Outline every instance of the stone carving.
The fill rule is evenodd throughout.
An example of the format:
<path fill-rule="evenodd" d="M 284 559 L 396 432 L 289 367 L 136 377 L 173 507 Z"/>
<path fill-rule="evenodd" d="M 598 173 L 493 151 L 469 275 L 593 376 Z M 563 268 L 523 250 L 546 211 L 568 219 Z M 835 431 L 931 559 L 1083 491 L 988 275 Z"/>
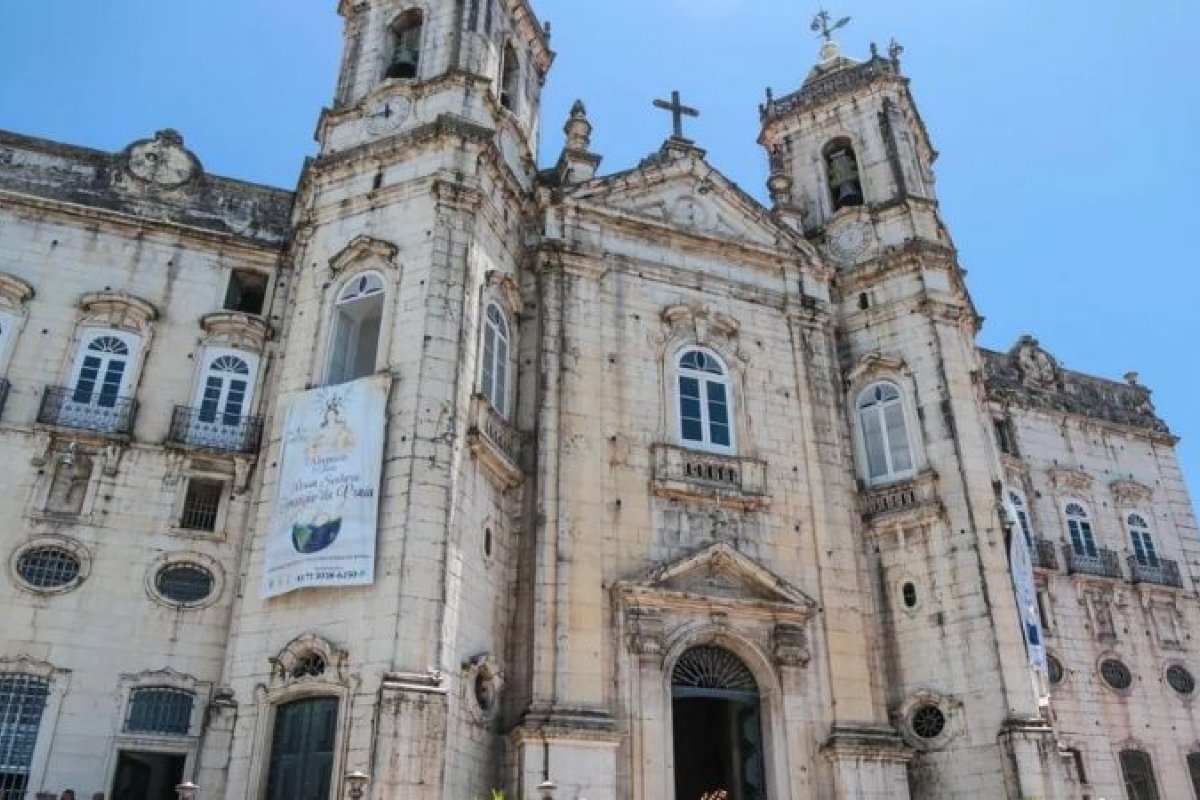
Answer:
<path fill-rule="evenodd" d="M 663 652 L 664 625 L 661 613 L 656 610 L 635 607 L 628 610 L 626 619 L 629 630 L 628 645 L 631 652 L 644 656 L 658 656 Z"/>
<path fill-rule="evenodd" d="M 1148 610 L 1155 634 L 1160 646 L 1171 648 L 1179 647 L 1182 641 L 1181 630 L 1181 620 L 1179 611 L 1174 603 L 1169 601 L 1151 601 Z"/>
<path fill-rule="evenodd" d="M 772 637 L 773 641 L 773 651 L 776 662 L 783 666 L 806 666 L 811 657 L 805 630 L 799 625 L 780 623 L 775 626 Z"/>
<path fill-rule="evenodd" d="M 1142 506 L 1150 503 L 1153 498 L 1153 489 L 1132 479 L 1125 479 L 1112 482 L 1109 486 L 1111 493 L 1119 505 L 1128 506 Z"/>
<path fill-rule="evenodd" d="M 55 458 L 53 474 L 45 508 L 48 513 L 79 515 L 82 511 L 94 465 L 93 459 L 87 454 L 76 451 L 74 443 Z"/>
<path fill-rule="evenodd" d="M 175 188 L 187 183 L 200 171 L 199 164 L 194 155 L 183 146 L 183 138 L 177 131 L 164 130 L 156 133 L 153 139 L 136 142 L 130 146 L 127 152 L 127 168 L 130 174 L 141 180 L 165 188 Z"/>
<path fill-rule="evenodd" d="M 1094 480 L 1091 475 L 1081 470 L 1066 468 L 1054 468 L 1048 471 L 1055 487 L 1068 493 L 1086 493 L 1090 491 Z"/>
<path fill-rule="evenodd" d="M 1019 342 L 1017 352 L 1017 362 L 1023 378 L 1026 383 L 1036 387 L 1050 388 L 1056 385 L 1058 374 L 1057 364 L 1051 356 L 1039 346 L 1037 340 L 1026 335 Z"/>

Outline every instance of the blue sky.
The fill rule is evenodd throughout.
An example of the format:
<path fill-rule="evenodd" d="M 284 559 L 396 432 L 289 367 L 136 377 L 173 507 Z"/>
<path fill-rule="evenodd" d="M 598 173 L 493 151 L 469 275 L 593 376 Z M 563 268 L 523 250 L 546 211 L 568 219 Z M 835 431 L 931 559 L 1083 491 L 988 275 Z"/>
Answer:
<path fill-rule="evenodd" d="M 1195 0 L 1156 0 L 1140 4 L 1077 0 L 845 0 L 830 11 L 855 17 L 839 37 L 847 54 L 866 55 L 868 43 L 896 37 L 906 46 L 904 65 L 937 149 L 940 199 L 986 323 L 980 343 L 1005 350 L 1021 333 L 1032 332 L 1068 367 L 1116 378 L 1133 368 L 1155 392 L 1156 407 L 1183 439 L 1182 454 L 1194 498 L 1200 488 L 1198 264 L 1195 240 L 1200 231 L 1200 59 L 1194 53 L 1200 6 Z M 179 129 L 210 171 L 290 187 L 312 146 L 316 115 L 331 95 L 341 40 L 335 0 L 49 0 L 39 3 L 6 3 L 0 14 L 0 128 L 112 150 L 167 126 Z M 688 128 L 714 164 L 756 196 L 763 197 L 765 159 L 755 144 L 758 105 L 768 85 L 779 95 L 797 88 L 819 49 L 807 26 L 814 8 L 782 0 L 535 0 L 537 11 L 554 25 L 553 45 L 559 56 L 545 95 L 542 162 L 553 161 L 561 144 L 561 123 L 576 96 L 587 101 L 605 171 L 626 168 L 659 145 L 670 123 L 650 102 L 676 88 L 704 114 Z"/>

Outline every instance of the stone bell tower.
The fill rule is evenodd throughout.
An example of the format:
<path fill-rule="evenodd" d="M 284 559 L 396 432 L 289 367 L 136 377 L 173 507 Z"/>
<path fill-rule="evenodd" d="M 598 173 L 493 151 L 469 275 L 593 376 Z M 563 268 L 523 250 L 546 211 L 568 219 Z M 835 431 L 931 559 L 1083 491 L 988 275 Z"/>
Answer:
<path fill-rule="evenodd" d="M 879 602 L 877 650 L 890 718 L 916 755 L 909 769 L 913 798 L 968 796 L 975 786 L 1005 783 L 1008 797 L 1056 797 L 1062 783 L 1055 739 L 1039 699 L 1014 598 L 998 492 L 1003 474 L 982 395 L 980 359 L 974 341 L 980 324 L 952 243 L 938 211 L 932 167 L 936 156 L 901 68 L 902 47 L 893 42 L 882 55 L 874 45 L 865 61 L 842 54 L 824 13 L 813 24 L 825 37 L 819 60 L 796 92 L 768 99 L 761 109 L 763 143 L 771 162 L 769 186 L 775 213 L 820 247 L 837 270 L 833 298 L 849 440 L 857 467 L 862 542 Z"/>
<path fill-rule="evenodd" d="M 350 772 L 370 774 L 365 796 L 445 800 L 485 796 L 502 782 L 495 716 L 502 701 L 515 546 L 522 495 L 522 401 L 516 373 L 523 307 L 518 271 L 523 260 L 521 222 L 533 195 L 539 92 L 552 58 L 546 35 L 524 0 L 342 0 L 346 44 L 335 101 L 320 115 L 318 156 L 307 165 L 295 202 L 295 235 L 281 281 L 289 295 L 283 359 L 276 365 L 279 397 L 372 376 L 388 386 L 373 584 L 359 587 L 303 589 L 265 600 L 256 590 L 264 569 L 264 543 L 280 477 L 282 414 L 275 408 L 265 450 L 253 542 L 245 560 L 246 587 L 236 611 L 226 671 L 228 695 L 200 766 L 209 785 L 227 784 L 226 796 L 284 798 L 297 779 L 316 786 L 311 796 L 339 796 Z"/>

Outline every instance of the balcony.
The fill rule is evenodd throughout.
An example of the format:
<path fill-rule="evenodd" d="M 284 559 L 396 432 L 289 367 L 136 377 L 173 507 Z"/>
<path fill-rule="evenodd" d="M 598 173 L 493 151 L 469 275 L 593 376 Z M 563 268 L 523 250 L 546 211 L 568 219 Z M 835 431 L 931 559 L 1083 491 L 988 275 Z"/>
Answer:
<path fill-rule="evenodd" d="M 1155 564 L 1140 563 L 1135 556 L 1129 556 L 1128 561 L 1133 582 L 1140 584 L 1152 584 L 1179 588 L 1183 588 L 1182 578 L 1177 562 L 1159 558 Z"/>
<path fill-rule="evenodd" d="M 175 406 L 167 441 L 173 444 L 236 453 L 255 453 L 259 447 L 263 425 L 262 418 L 255 416 L 235 416 L 183 406 Z"/>
<path fill-rule="evenodd" d="M 886 518 L 932 515 L 940 514 L 941 506 L 937 490 L 937 475 L 932 471 L 926 471 L 911 479 L 862 490 L 860 505 L 862 517 L 870 523 Z"/>
<path fill-rule="evenodd" d="M 131 435 L 137 408 L 136 398 L 118 396 L 104 391 L 82 392 L 77 389 L 47 386 L 44 391 L 37 417 L 38 423 L 59 427 L 113 435 Z"/>
<path fill-rule="evenodd" d="M 504 488 L 512 488 L 520 484 L 523 477 L 522 460 L 525 438 L 516 427 L 495 410 L 489 401 L 481 395 L 474 395 L 472 402 L 470 426 L 468 432 L 468 444 L 472 453 Z"/>
<path fill-rule="evenodd" d="M 1071 574 L 1082 574 L 1119 579 L 1123 577 L 1120 562 L 1119 554 L 1115 551 L 1103 548 L 1098 548 L 1092 553 L 1077 553 L 1070 544 L 1063 544 L 1062 548 L 1067 571 Z"/>
<path fill-rule="evenodd" d="M 723 505 L 739 506 L 751 510 L 763 509 L 771 502 L 767 492 L 766 463 L 755 459 L 697 451 L 671 445 L 659 444 L 653 446 L 653 491 L 661 496 L 685 499 L 719 500 Z"/>
<path fill-rule="evenodd" d="M 1054 542 L 1039 538 L 1034 539 L 1033 564 L 1035 568 L 1054 571 L 1058 570 L 1059 566 Z"/>
<path fill-rule="evenodd" d="M 6 379 L 0 378 L 0 415 L 2 415 L 9 391 L 10 385 L 9 381 Z"/>

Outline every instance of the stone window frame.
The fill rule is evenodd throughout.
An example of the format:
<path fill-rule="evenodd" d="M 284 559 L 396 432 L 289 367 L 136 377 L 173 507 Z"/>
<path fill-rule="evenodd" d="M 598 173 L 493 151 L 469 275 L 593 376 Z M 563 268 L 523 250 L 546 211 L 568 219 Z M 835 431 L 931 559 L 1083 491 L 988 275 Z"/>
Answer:
<path fill-rule="evenodd" d="M 381 83 L 385 83 L 393 81 L 401 83 L 417 82 L 423 79 L 429 51 L 430 33 L 430 11 L 424 3 L 408 2 L 388 16 L 384 31 L 387 46 L 379 49 L 384 60 L 377 74 Z M 388 73 L 395 61 L 398 46 L 400 42 L 399 27 L 406 19 L 415 14 L 420 16 L 420 30 L 417 51 L 417 59 L 415 73 L 411 78 L 388 77 Z"/>
<path fill-rule="evenodd" d="M 113 713 L 117 722 L 105 769 L 104 786 L 113 786 L 119 754 L 123 750 L 185 756 L 183 781 L 195 780 L 206 712 L 213 693 L 214 685 L 189 675 L 168 668 L 159 670 L 119 675 Z M 183 736 L 149 733 L 126 732 L 125 726 L 134 689 L 167 688 L 191 692 L 194 697 L 188 734 Z"/>
<path fill-rule="evenodd" d="M 1062 689 L 1072 680 L 1073 673 L 1062 656 L 1058 651 L 1046 648 L 1047 668 L 1046 672 L 1047 678 L 1047 683 L 1051 691 Z M 1056 683 L 1051 680 L 1049 674 L 1049 666 L 1050 658 L 1057 662 L 1062 671 L 1062 679 Z"/>
<path fill-rule="evenodd" d="M 95 509 L 102 478 L 113 474 L 119 459 L 119 453 L 112 448 L 100 448 L 85 438 L 86 432 L 81 431 L 74 435 L 53 436 L 45 452 L 33 461 L 39 476 L 30 499 L 29 515 L 36 519 L 46 521 L 61 521 L 65 519 L 86 520 L 90 519 Z M 50 511 L 48 507 L 57 471 L 62 468 L 64 460 L 68 455 L 72 458 L 86 457 L 92 461 L 92 469 L 81 508 L 78 514 Z"/>
<path fill-rule="evenodd" d="M 87 346 L 96 336 L 111 333 L 123 339 L 135 339 L 136 343 L 129 359 L 127 377 L 127 396 L 132 397 L 136 395 L 143 376 L 146 361 L 154 339 L 154 325 L 159 315 L 155 306 L 148 301 L 123 292 L 102 291 L 84 294 L 78 302 L 79 310 L 72 337 L 59 371 L 61 377 L 60 386 L 73 387 Z"/>
<path fill-rule="evenodd" d="M 33 659 L 27 656 L 6 657 L 0 655 L 0 673 L 19 673 L 44 680 L 49 683 L 49 692 L 42 714 L 28 776 L 28 787 L 44 786 L 51 759 L 51 748 L 56 735 L 64 699 L 70 688 L 72 671 L 55 667 L 51 663 Z"/>
<path fill-rule="evenodd" d="M 28 303 L 35 295 L 33 287 L 21 279 L 7 273 L 0 272 L 0 376 L 6 374 L 14 352 L 16 343 L 22 333 L 28 318 Z"/>
<path fill-rule="evenodd" d="M 227 537 L 230 507 L 234 496 L 234 484 L 235 476 L 215 470 L 194 467 L 176 478 L 177 489 L 172 504 L 170 515 L 170 533 L 175 536 L 194 539 L 223 541 Z M 189 483 L 194 479 L 221 482 L 223 486 L 213 530 L 209 531 L 184 527 L 181 525 Z"/>
<path fill-rule="evenodd" d="M 1152 523 L 1152 515 L 1138 508 L 1120 510 L 1122 524 L 1131 552 L 1138 563 L 1144 566 L 1159 566 L 1163 562 L 1164 555 L 1154 534 L 1155 529 Z M 1137 536 L 1141 536 L 1144 540 L 1142 544 L 1143 551 L 1149 554 L 1145 561 L 1138 557 L 1138 545 Z M 1135 517 L 1139 522 L 1134 522 Z"/>
<path fill-rule="evenodd" d="M 1193 667 L 1183 660 L 1177 658 L 1166 661 L 1162 666 L 1161 679 L 1163 685 L 1168 693 L 1178 700 L 1189 706 L 1200 697 L 1200 676 Z M 1182 668 L 1191 676 L 1194 683 L 1193 692 L 1186 694 L 1180 693 L 1168 682 L 1167 673 L 1173 668 Z"/>
<path fill-rule="evenodd" d="M 671 357 L 670 364 L 673 430 L 673 440 L 680 447 L 691 450 L 729 456 L 739 456 L 739 398 L 736 390 L 737 378 L 727 360 L 714 348 L 701 344 L 685 344 L 676 349 Z M 693 377 L 702 382 L 702 395 L 700 399 L 703 426 L 702 441 L 685 439 L 683 432 L 682 397 L 680 390 L 680 381 L 684 376 Z M 724 386 L 730 442 L 727 446 L 711 442 L 709 407 L 706 388 L 709 383 L 716 383 Z M 685 356 L 693 352 L 699 352 L 716 360 L 722 371 L 720 375 L 705 372 L 701 374 L 690 368 L 683 367 L 680 363 Z"/>
<path fill-rule="evenodd" d="M 523 92 L 523 77 L 525 69 L 515 38 L 505 37 L 498 50 L 500 56 L 496 80 L 496 101 L 501 108 L 515 116 L 522 112 L 524 103 Z M 510 55 L 516 66 L 510 70 Z M 508 102 L 504 102 L 507 94 Z"/>
<path fill-rule="evenodd" d="M 219 603 L 225 595 L 227 577 L 221 564 L 217 559 L 194 550 L 166 552 L 154 559 L 148 566 L 144 576 L 144 587 L 147 597 L 158 605 L 181 612 L 201 611 Z M 187 603 L 176 601 L 162 595 L 157 588 L 157 578 L 160 571 L 165 568 L 178 565 L 196 565 L 208 571 L 213 577 L 212 592 L 203 600 Z"/>
<path fill-rule="evenodd" d="M 870 203 L 871 193 L 862 154 L 866 152 L 865 141 L 857 132 L 844 129 L 840 129 L 821 139 L 814 139 L 810 149 L 810 157 L 817 168 L 816 172 L 819 180 L 819 185 L 817 195 L 823 218 L 829 220 L 840 214 L 854 214 L 866 209 Z M 860 205 L 852 205 L 836 208 L 831 191 L 827 155 L 828 150 L 840 140 L 848 143 L 854 155 L 858 169 L 858 176 L 864 202 Z"/>
<path fill-rule="evenodd" d="M 1129 660 L 1114 651 L 1106 650 L 1097 655 L 1094 663 L 1095 677 L 1102 689 L 1114 695 L 1125 698 L 1130 697 L 1138 689 L 1139 677 L 1130 664 Z M 1110 661 L 1119 662 L 1130 675 L 1130 682 L 1128 687 L 1121 689 L 1112 686 L 1103 675 L 1103 665 Z"/>
<path fill-rule="evenodd" d="M 490 289 L 485 292 L 481 308 L 479 350 L 477 376 L 478 392 L 502 418 L 511 423 L 515 417 L 517 394 L 518 339 L 517 316 L 511 306 L 510 300 L 500 291 Z M 504 396 L 499 408 L 484 386 L 483 375 L 485 365 L 486 339 L 494 328 L 490 315 L 493 308 L 498 312 L 506 329 L 507 355 L 503 363 L 505 374 Z"/>
<path fill-rule="evenodd" d="M 247 389 L 240 416 L 244 418 L 255 416 L 255 409 L 264 402 L 260 397 L 259 384 L 263 372 L 261 353 L 245 348 L 215 343 L 205 342 L 200 345 L 196 358 L 191 390 L 188 399 L 187 405 L 198 413 L 202 403 L 205 389 L 213 364 L 219 359 L 225 357 L 233 357 L 245 362 L 249 370 L 246 377 Z"/>
<path fill-rule="evenodd" d="M 855 472 L 862 486 L 869 488 L 876 488 L 911 480 L 930 472 L 918 402 L 919 395 L 915 379 L 906 363 L 875 352 L 864 357 L 845 374 L 845 400 L 853 440 Z M 860 398 L 868 389 L 881 382 L 893 384 L 899 391 L 913 466 L 910 472 L 872 479 L 867 458 L 865 436 L 857 406 Z"/>
<path fill-rule="evenodd" d="M 1161 776 L 1160 760 L 1153 748 L 1142 741 L 1134 738 L 1130 738 L 1124 741 L 1112 744 L 1113 761 L 1118 779 L 1124 793 L 1126 777 L 1121 757 L 1123 753 L 1132 751 L 1140 753 L 1146 757 L 1150 773 L 1156 789 L 1156 793 L 1159 800 L 1164 800 L 1163 787 Z"/>
<path fill-rule="evenodd" d="M 933 751 L 945 749 L 964 732 L 963 704 L 955 698 L 930 689 L 924 689 L 916 692 L 906 699 L 894 712 L 894 723 L 902 738 L 915 749 L 921 751 Z M 922 708 L 934 706 L 943 714 L 945 724 L 941 733 L 936 736 L 927 738 L 917 734 L 913 727 L 914 714 Z"/>
<path fill-rule="evenodd" d="M 68 536 L 57 534 L 41 534 L 30 537 L 13 549 L 9 559 L 9 568 L 10 578 L 14 586 L 26 593 L 41 597 L 51 597 L 75 591 L 87 581 L 92 571 L 93 559 L 90 550 L 81 542 Z M 28 551 L 43 547 L 51 547 L 64 550 L 76 558 L 79 563 L 78 575 L 71 581 L 59 587 L 40 588 L 27 583 L 18 571 L 18 563 L 22 555 Z"/>
<path fill-rule="evenodd" d="M 1098 552 L 1103 547 L 1097 531 L 1097 518 L 1092 512 L 1092 507 L 1091 503 L 1078 495 L 1068 495 L 1060 498 L 1058 509 L 1061 516 L 1061 524 L 1065 537 L 1066 544 L 1076 553 L 1071 535 L 1071 529 L 1070 524 L 1073 519 L 1079 519 L 1079 517 L 1070 513 L 1070 507 L 1074 505 L 1079 507 L 1084 515 L 1080 524 L 1082 542 L 1082 524 L 1087 524 L 1092 546 Z M 1085 547 L 1085 555 L 1092 555 L 1087 553 Z"/>
<path fill-rule="evenodd" d="M 258 743 L 250 759 L 249 783 L 252 798 L 264 798 L 266 793 L 277 708 L 295 701 L 325 697 L 338 699 L 338 717 L 331 774 L 331 789 L 335 794 L 343 784 L 348 739 L 351 734 L 351 705 L 355 688 L 348 674 L 348 653 L 316 634 L 304 634 L 290 641 L 275 657 L 270 658 L 271 676 L 268 685 L 259 684 L 254 691 L 254 741 Z M 326 670 L 318 677 L 291 677 L 290 672 L 300 658 L 316 653 L 325 660 Z"/>
<path fill-rule="evenodd" d="M 335 334 L 338 301 L 349 282 L 366 272 L 375 272 L 383 281 L 384 296 L 379 339 L 376 351 L 375 374 L 389 370 L 392 337 L 403 270 L 396 260 L 399 248 L 390 242 L 365 236 L 358 236 L 329 261 L 326 279 L 319 287 L 319 299 L 321 311 L 317 328 L 313 333 L 316 345 L 309 369 L 309 386 L 326 386 L 333 338 Z"/>

